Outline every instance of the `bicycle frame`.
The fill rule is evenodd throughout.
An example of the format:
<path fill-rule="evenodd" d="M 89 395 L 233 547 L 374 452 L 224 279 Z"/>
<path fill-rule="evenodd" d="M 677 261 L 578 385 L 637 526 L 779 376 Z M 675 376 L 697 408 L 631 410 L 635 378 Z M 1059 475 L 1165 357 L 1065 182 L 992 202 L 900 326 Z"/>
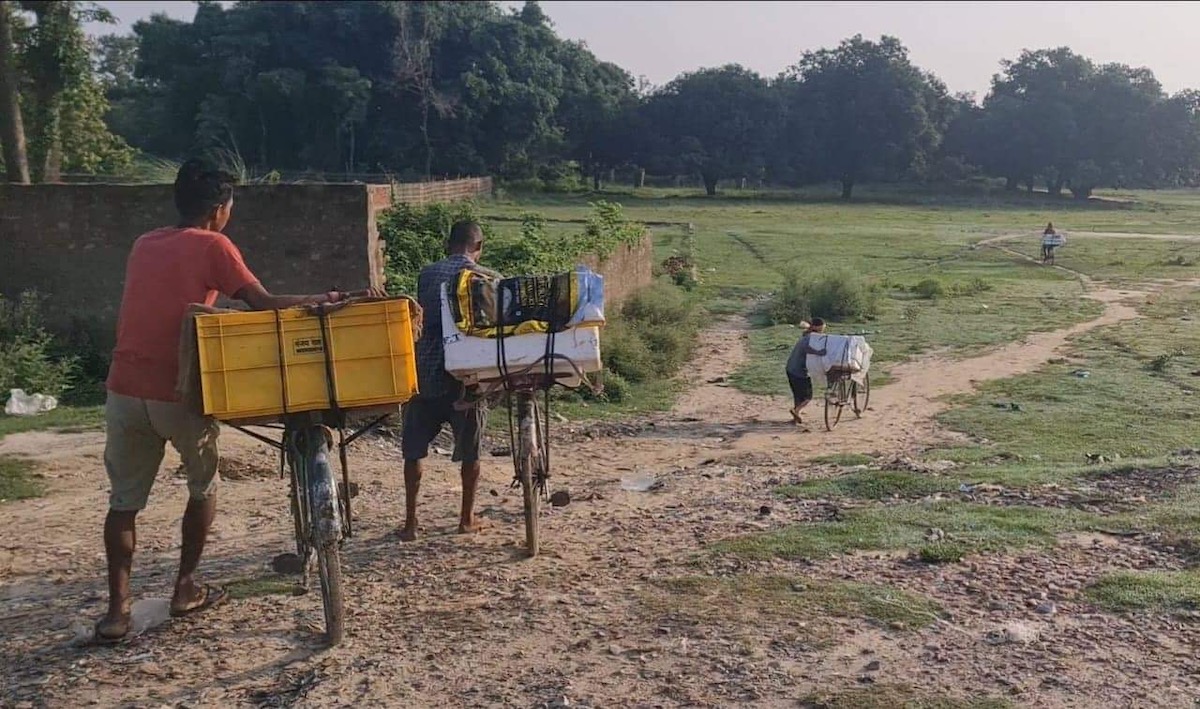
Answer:
<path fill-rule="evenodd" d="M 340 498 L 341 505 L 334 505 L 345 511 L 345 517 L 337 521 L 336 530 L 325 528 L 322 533 L 335 533 L 344 538 L 353 537 L 353 516 L 351 510 L 351 484 L 349 478 L 348 449 L 356 440 L 387 422 L 393 414 L 389 412 L 374 417 L 361 427 L 347 435 L 347 423 L 345 413 L 336 416 L 333 411 L 316 411 L 288 415 L 281 424 L 261 424 L 257 427 L 282 430 L 282 436 L 278 440 L 251 430 L 248 425 L 230 425 L 235 429 L 276 449 L 280 455 L 280 478 L 284 477 L 288 465 L 289 441 L 300 432 L 315 426 L 321 426 L 338 431 L 337 449 L 342 481 L 337 491 L 309 489 L 311 485 L 309 480 L 292 480 L 292 493 L 298 504 L 308 505 L 308 499 L 327 500 L 332 494 Z M 303 513 L 297 521 L 297 541 L 307 534 L 300 527 L 300 520 L 308 519 L 306 506 L 295 511 Z"/>

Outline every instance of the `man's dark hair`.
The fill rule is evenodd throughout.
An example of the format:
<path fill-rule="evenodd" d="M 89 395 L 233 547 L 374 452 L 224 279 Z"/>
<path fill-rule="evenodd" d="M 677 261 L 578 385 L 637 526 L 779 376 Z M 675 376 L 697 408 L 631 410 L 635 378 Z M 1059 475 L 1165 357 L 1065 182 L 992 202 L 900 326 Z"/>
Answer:
<path fill-rule="evenodd" d="M 185 220 L 197 220 L 206 216 L 212 209 L 229 201 L 232 197 L 237 178 L 228 172 L 223 171 L 201 159 L 190 159 L 180 167 L 174 185 L 174 198 L 176 207 L 180 217 Z"/>
<path fill-rule="evenodd" d="M 825 325 L 825 321 L 821 318 L 817 317 L 812 319 L 810 323 L 810 327 L 817 328 Z"/>
<path fill-rule="evenodd" d="M 448 242 L 449 251 L 460 252 L 470 251 L 483 241 L 484 235 L 481 227 L 477 222 L 465 220 L 455 223 L 452 227 Z"/>

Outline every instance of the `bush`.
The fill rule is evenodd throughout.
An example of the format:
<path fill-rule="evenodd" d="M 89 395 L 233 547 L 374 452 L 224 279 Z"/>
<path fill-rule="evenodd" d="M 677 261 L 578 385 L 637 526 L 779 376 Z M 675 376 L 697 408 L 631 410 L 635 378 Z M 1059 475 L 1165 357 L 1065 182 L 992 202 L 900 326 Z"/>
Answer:
<path fill-rule="evenodd" d="M 61 396 L 70 386 L 77 369 L 77 358 L 73 356 L 56 356 L 54 339 L 44 329 L 41 313 L 42 298 L 32 291 L 23 293 L 14 301 L 0 297 L 0 394 L 17 387 L 28 392 Z"/>
<path fill-rule="evenodd" d="M 660 284 L 639 292 L 629 299 L 616 317 L 611 319 L 605 328 L 602 349 L 606 369 L 627 382 L 638 383 L 673 376 L 690 359 L 700 327 L 700 317 L 695 301 L 673 287 Z"/>
<path fill-rule="evenodd" d="M 446 240 L 454 223 L 461 220 L 478 220 L 474 204 L 467 202 L 451 204 L 433 204 L 422 208 L 403 203 L 398 204 L 381 215 L 378 224 L 379 234 L 384 243 L 388 291 L 394 294 L 415 294 L 417 278 L 421 268 L 444 257 Z M 490 235 L 488 228 L 484 226 L 485 237 Z"/>
<path fill-rule="evenodd" d="M 617 374 L 629 381 L 640 382 L 653 379 L 655 375 L 655 358 L 648 345 L 634 326 L 620 319 L 610 319 L 603 330 L 602 341 L 602 355 L 606 370 Z"/>
<path fill-rule="evenodd" d="M 618 245 L 636 243 L 645 232 L 645 226 L 625 219 L 620 204 L 598 201 L 591 204 L 592 212 L 581 235 L 551 235 L 547 233 L 544 217 L 533 213 L 523 214 L 521 230 L 518 236 L 498 237 L 480 219 L 472 203 L 435 204 L 424 207 L 400 204 L 385 212 L 379 219 L 379 232 L 385 246 L 388 292 L 414 294 L 420 268 L 444 257 L 446 239 L 453 224 L 461 219 L 481 222 L 487 240 L 483 260 L 484 264 L 505 275 L 560 273 L 572 269 L 582 256 L 589 254 L 608 256 Z"/>
<path fill-rule="evenodd" d="M 783 285 L 770 302 L 767 308 L 768 317 L 773 324 L 786 324 L 799 325 L 808 321 L 812 316 L 808 290 L 797 273 L 789 273 L 786 277 Z"/>
<path fill-rule="evenodd" d="M 601 392 L 593 397 L 597 401 L 608 403 L 621 403 L 630 399 L 632 392 L 632 387 L 628 380 L 616 372 L 608 371 L 603 373 L 601 381 L 603 386 Z"/>
<path fill-rule="evenodd" d="M 921 299 L 932 300 L 946 295 L 946 289 L 942 282 L 936 279 L 930 278 L 926 278 L 915 285 L 911 291 Z"/>
<path fill-rule="evenodd" d="M 833 321 L 851 319 L 873 319 L 877 313 L 879 297 L 878 292 L 864 280 L 849 273 L 833 273 L 815 281 L 804 281 L 799 274 L 791 273 L 786 276 L 783 286 L 771 302 L 768 313 L 773 323 L 798 325 L 817 317 Z"/>

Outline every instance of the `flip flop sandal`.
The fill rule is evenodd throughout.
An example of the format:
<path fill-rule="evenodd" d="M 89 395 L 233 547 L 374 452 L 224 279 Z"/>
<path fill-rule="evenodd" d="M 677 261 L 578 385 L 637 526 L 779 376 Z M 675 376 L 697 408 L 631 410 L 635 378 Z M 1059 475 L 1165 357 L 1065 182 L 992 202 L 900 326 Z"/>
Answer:
<path fill-rule="evenodd" d="M 170 616 L 173 618 L 179 618 L 195 614 L 199 612 L 213 608 L 223 603 L 228 599 L 229 595 L 227 590 L 221 587 L 203 584 L 204 595 L 202 601 L 198 604 L 186 609 L 170 609 Z"/>

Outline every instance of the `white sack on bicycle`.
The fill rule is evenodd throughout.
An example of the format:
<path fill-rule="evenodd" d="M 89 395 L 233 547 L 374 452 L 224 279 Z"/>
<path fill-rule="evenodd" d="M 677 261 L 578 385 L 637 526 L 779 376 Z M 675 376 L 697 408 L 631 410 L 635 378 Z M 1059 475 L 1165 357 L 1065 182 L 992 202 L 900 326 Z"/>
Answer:
<path fill-rule="evenodd" d="M 809 342 L 810 347 L 817 350 L 825 349 L 825 356 L 807 355 L 807 368 L 811 377 L 812 373 L 850 372 L 852 379 L 861 383 L 862 378 L 869 370 L 873 350 L 863 336 L 812 333 Z"/>

